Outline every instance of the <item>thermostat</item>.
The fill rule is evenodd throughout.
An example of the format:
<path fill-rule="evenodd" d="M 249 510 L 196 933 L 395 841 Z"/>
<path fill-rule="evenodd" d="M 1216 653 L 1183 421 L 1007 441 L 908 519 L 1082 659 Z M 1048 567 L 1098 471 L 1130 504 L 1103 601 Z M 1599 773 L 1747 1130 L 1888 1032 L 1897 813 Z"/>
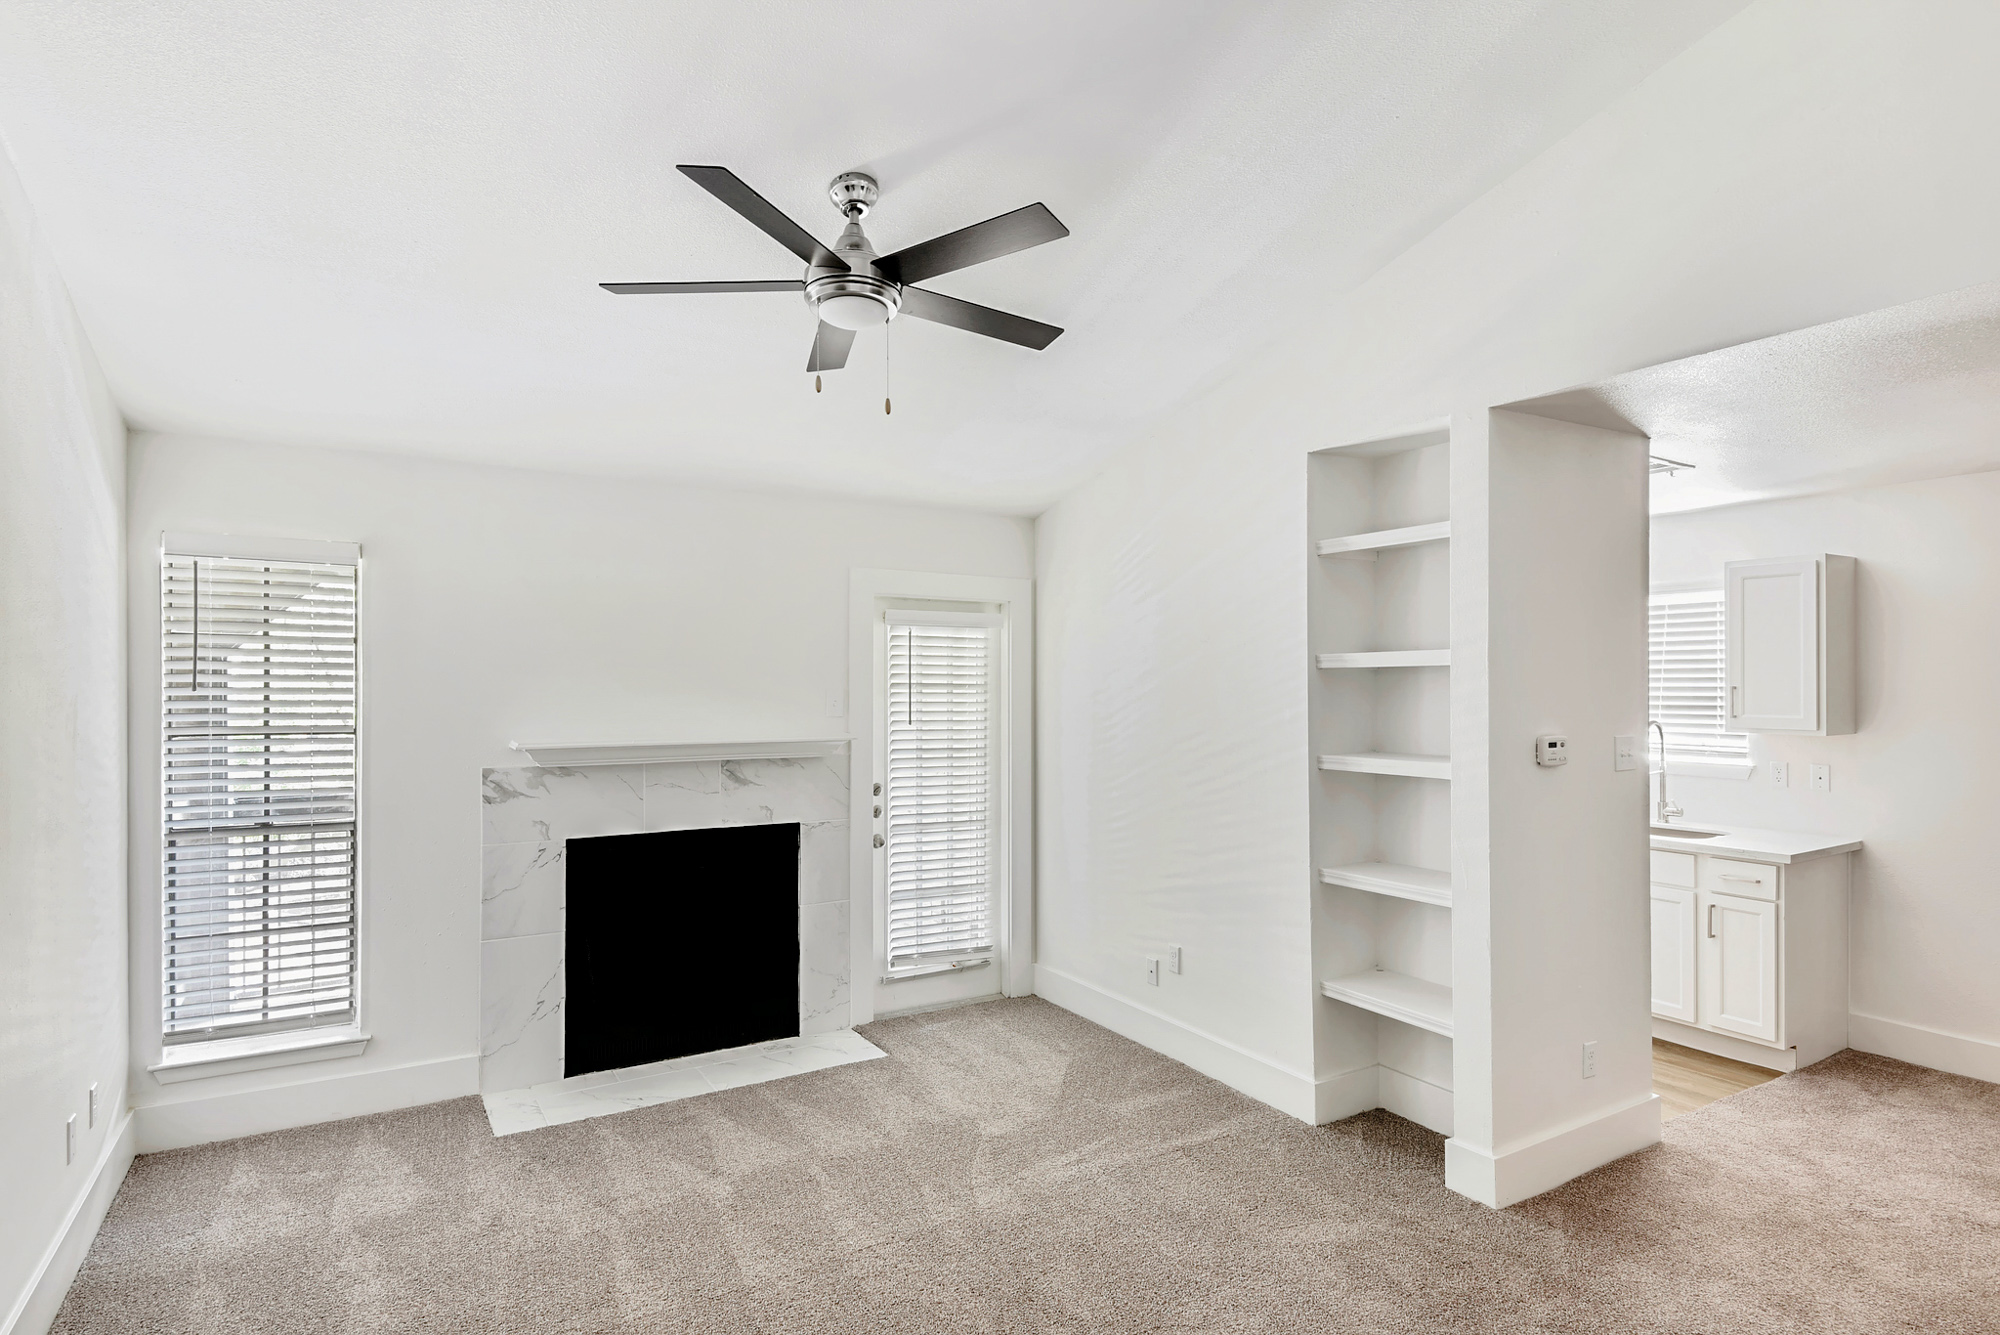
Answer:
<path fill-rule="evenodd" d="M 1560 735 L 1544 735 L 1536 737 L 1536 761 L 1538 765 L 1548 767 L 1560 766 L 1567 763 L 1567 737 Z"/>

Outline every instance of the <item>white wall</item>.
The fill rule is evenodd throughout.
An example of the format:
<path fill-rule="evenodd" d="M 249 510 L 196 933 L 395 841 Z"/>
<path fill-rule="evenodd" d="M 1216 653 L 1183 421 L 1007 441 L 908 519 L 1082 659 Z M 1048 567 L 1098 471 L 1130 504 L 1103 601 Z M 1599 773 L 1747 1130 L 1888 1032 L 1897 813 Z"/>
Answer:
<path fill-rule="evenodd" d="M 1614 737 L 1638 737 L 1645 717 L 1646 441 L 1640 437 L 1500 410 L 1453 422 L 1453 887 L 1454 1133 L 1446 1148 L 1447 1185 L 1491 1206 L 1509 1205 L 1659 1139 L 1657 1100 L 1652 1093 L 1645 790 L 1642 769 L 1615 770 Z M 1567 764 L 1538 765 L 1535 739 L 1546 733 L 1566 736 Z M 1582 1073 L 1584 1044 L 1594 1044 L 1594 1075 Z"/>
<path fill-rule="evenodd" d="M 44 1329 L 131 1154 L 125 1137 L 126 1001 L 123 526 L 125 432 L 8 160 L 0 154 L 0 757 L 0 1137 L 0 1332 Z M 65 1119 L 74 1114 L 79 1128 L 74 1162 L 65 1162 Z M 87 1126 L 88 1088 L 97 1083 L 101 1106 L 95 1127 Z"/>
<path fill-rule="evenodd" d="M 848 573 L 852 566 L 1017 577 L 1032 574 L 1031 521 L 968 512 L 535 473 L 384 456 L 139 435 L 130 454 L 133 1078 L 144 1146 L 197 1140 L 471 1093 L 476 1087 L 479 942 L 480 769 L 522 763 L 509 740 L 681 740 L 841 734 L 848 667 Z M 374 1040 L 362 1056 L 161 1086 L 144 1069 L 159 1057 L 157 910 L 158 535 L 164 530 L 354 540 L 363 544 L 363 1024 Z"/>
<path fill-rule="evenodd" d="M 1853 1045 L 2000 1081 L 2000 972 L 1992 967 L 2000 932 L 2000 898 L 1991 891 L 2000 862 L 2000 775 L 1987 754 L 2000 730 L 1995 664 L 2000 664 L 2000 474 L 1992 472 L 1655 518 L 1652 531 L 1653 579 L 1666 585 L 1720 580 L 1723 561 L 1824 552 L 1857 557 L 1859 730 L 1841 738 L 1753 736 L 1753 760 L 1789 762 L 1791 787 L 1777 788 L 1762 773 L 1748 781 L 1670 776 L 1670 794 L 1692 819 L 1853 835 L 1867 845 L 1855 859 L 1851 907 L 1851 1000 Z M 1817 762 L 1832 766 L 1832 791 L 1811 791 L 1806 768 Z M 1932 1039 L 1924 1030 L 1962 1037 L 1957 1043 Z"/>
<path fill-rule="evenodd" d="M 1038 531 L 1041 578 L 1039 947 L 1043 973 L 1072 980 L 1064 996 L 1090 999 L 1096 1015 L 1262 1097 L 1313 1072 L 1308 934 L 1304 592 L 1297 551 L 1306 516 L 1301 455 L 1313 447 L 1583 383 L 1617 372 L 2000 277 L 2000 174 L 1965 168 L 2000 157 L 2000 90 L 1986 65 L 2000 38 L 2000 6 L 1979 0 L 1889 6 L 1868 0 L 1759 0 L 1351 293 L 1328 292 L 1323 318 L 1283 336 L 1248 368 L 1208 392 L 1043 516 Z M 1139 959 L 1162 941 L 1186 945 L 1186 973 L 1145 987 Z"/>

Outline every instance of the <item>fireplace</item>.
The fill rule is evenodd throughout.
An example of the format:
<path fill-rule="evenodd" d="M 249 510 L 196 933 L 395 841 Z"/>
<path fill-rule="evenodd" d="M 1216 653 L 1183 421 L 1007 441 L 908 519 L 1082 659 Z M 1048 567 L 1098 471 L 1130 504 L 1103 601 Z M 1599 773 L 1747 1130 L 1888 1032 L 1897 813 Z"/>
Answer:
<path fill-rule="evenodd" d="M 772 824 L 574 839 L 567 844 L 565 1078 L 799 1035 L 797 906 L 800 825 Z"/>
<path fill-rule="evenodd" d="M 592 763 L 491 769 L 482 773 L 480 1089 L 484 1094 L 523 1089 L 587 1071 L 606 1070 L 789 1035 L 822 1035 L 849 1027 L 849 802 L 846 746 L 840 743 L 806 755 L 668 761 L 650 753 L 643 763 Z M 695 871 L 710 844 L 738 837 L 760 839 L 773 883 L 762 887 L 754 928 L 739 914 L 741 878 L 724 870 Z M 624 970 L 641 981 L 640 991 L 590 999 L 586 988 Z M 641 948 L 616 956 L 623 944 L 590 945 L 593 932 L 621 932 Z M 623 896 L 627 918 L 597 913 L 607 896 Z M 693 1037 L 696 1020 L 718 1025 L 706 1038 Z"/>

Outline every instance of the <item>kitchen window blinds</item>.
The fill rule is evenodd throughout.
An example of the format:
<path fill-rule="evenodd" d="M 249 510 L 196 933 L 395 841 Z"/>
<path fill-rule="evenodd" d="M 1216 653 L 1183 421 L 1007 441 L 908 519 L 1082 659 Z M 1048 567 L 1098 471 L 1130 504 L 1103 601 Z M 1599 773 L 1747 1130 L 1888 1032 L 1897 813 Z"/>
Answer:
<path fill-rule="evenodd" d="M 1680 758 L 1748 762 L 1748 736 L 1726 731 L 1727 703 L 1724 603 L 1720 589 L 1652 596 L 1649 607 L 1648 718 L 1661 722 L 1669 755 Z"/>

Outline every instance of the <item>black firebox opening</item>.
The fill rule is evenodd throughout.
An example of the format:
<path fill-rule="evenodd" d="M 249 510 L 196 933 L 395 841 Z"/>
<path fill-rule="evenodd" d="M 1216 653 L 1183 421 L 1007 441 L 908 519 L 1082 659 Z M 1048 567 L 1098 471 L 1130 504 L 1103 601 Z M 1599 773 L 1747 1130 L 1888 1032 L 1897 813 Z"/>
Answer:
<path fill-rule="evenodd" d="M 567 843 L 565 1076 L 576 1076 L 798 1035 L 798 869 L 800 826 L 793 823 L 573 839 Z"/>

